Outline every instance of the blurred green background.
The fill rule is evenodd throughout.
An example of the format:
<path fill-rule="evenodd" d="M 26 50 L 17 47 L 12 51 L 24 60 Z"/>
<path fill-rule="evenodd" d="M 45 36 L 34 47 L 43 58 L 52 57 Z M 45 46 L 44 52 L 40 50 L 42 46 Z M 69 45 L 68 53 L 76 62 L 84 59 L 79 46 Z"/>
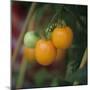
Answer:
<path fill-rule="evenodd" d="M 38 2 L 36 6 L 35 12 L 34 29 L 38 32 L 43 31 L 44 33 L 46 29 L 50 27 L 49 26 L 56 22 L 57 20 L 62 18 L 66 23 L 68 25 L 72 28 L 74 34 L 74 38 L 72 46 L 68 49 L 65 57 L 63 61 L 64 62 L 53 63 L 52 65 L 48 66 L 42 66 L 37 63 L 31 63 L 33 64 L 28 63 L 28 66 L 25 72 L 24 80 L 23 84 L 21 88 L 33 88 L 46 87 L 69 86 L 74 85 L 75 80 L 78 83 L 75 85 L 87 85 L 87 70 L 88 72 L 87 66 L 88 64 L 86 63 L 83 68 L 79 69 L 80 64 L 82 60 L 82 58 L 87 47 L 87 32 L 88 34 L 87 27 L 87 17 L 88 19 L 87 12 L 87 8 L 89 7 L 82 5 L 78 5 L 60 4 L 40 3 Z M 31 6 L 32 2 L 12 1 L 12 40 L 13 43 L 14 38 L 18 38 L 15 40 L 18 40 L 19 36 L 22 31 L 22 28 L 24 23 L 30 6 Z M 20 50 L 21 54 L 21 59 L 20 57 L 19 59 L 20 55 L 18 55 L 15 65 L 14 64 L 15 69 L 12 69 L 12 87 L 15 88 L 16 86 L 18 75 L 22 57 L 22 46 Z M 15 48 L 12 44 L 12 50 L 13 48 L 12 55 Z M 19 29 L 17 29 L 19 26 L 20 23 L 22 23 Z M 18 17 L 17 19 L 13 16 L 15 15 Z M 54 19 L 53 16 L 56 14 L 57 14 Z M 15 23 L 14 19 L 17 20 Z M 17 24 L 18 22 L 19 24 Z"/>

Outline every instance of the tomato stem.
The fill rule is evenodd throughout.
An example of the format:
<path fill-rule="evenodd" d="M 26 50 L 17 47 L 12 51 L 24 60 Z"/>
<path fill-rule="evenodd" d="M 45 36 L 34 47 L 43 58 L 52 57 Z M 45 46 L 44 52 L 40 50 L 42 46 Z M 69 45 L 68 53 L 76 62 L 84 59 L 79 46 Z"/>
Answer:
<path fill-rule="evenodd" d="M 23 84 L 24 78 L 25 73 L 27 65 L 27 59 L 26 61 L 24 57 L 23 59 L 20 67 L 19 75 L 17 81 L 18 79 L 17 83 L 16 88 L 21 88 Z"/>
<path fill-rule="evenodd" d="M 29 19 L 31 19 L 33 15 L 37 4 L 36 3 L 32 3 L 32 7 L 31 5 L 27 16 L 23 27 L 22 30 L 22 31 L 17 42 L 16 48 L 13 54 L 12 59 L 13 59 L 12 64 L 14 64 L 17 56 L 20 48 L 23 41 L 23 39 L 25 32 L 27 32 L 28 29 L 26 28 L 29 26 L 27 25 L 32 26 L 30 25 L 29 24 L 31 24 L 32 20 Z"/>
<path fill-rule="evenodd" d="M 87 49 L 86 47 L 84 54 L 82 58 L 81 63 L 78 69 L 82 69 L 85 65 L 87 62 Z M 75 80 L 73 83 L 73 85 L 78 85 L 79 83 L 79 82 Z"/>

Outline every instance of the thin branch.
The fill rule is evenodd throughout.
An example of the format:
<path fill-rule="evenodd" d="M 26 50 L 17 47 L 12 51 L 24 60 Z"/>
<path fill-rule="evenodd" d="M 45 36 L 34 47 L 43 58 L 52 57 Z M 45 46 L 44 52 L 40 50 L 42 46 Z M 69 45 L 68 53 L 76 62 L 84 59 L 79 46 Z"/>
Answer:
<path fill-rule="evenodd" d="M 18 77 L 16 85 L 16 88 L 21 88 L 22 85 L 24 80 L 25 73 L 27 66 L 27 60 L 24 59 L 26 58 L 23 58 L 20 68 L 19 76 Z"/>
<path fill-rule="evenodd" d="M 81 65 L 80 63 L 79 69 L 82 69 L 85 65 L 87 61 L 87 49 L 86 47 L 84 54 L 82 58 Z"/>
<path fill-rule="evenodd" d="M 17 48 L 15 55 L 14 53 L 14 58 L 13 58 L 15 62 L 15 60 L 16 58 L 20 47 L 23 39 L 23 37 L 26 31 L 29 31 L 33 29 L 34 17 L 35 16 L 34 13 L 36 5 L 36 3 L 32 3 L 32 5 L 29 10 L 28 16 L 27 16 L 26 20 L 23 31 L 22 30 L 23 34 L 22 32 L 17 45 L 18 49 Z M 23 84 L 24 80 L 25 73 L 27 66 L 27 60 L 25 60 L 24 56 L 23 58 L 20 66 L 19 75 L 17 79 L 16 89 L 17 88 L 21 88 Z M 31 19 L 31 17 L 32 17 L 32 18 Z"/>
<path fill-rule="evenodd" d="M 82 69 L 84 67 L 87 62 L 87 49 L 86 47 L 84 54 L 82 58 L 81 63 L 78 69 Z M 78 85 L 80 83 L 78 81 L 74 81 L 73 85 Z"/>
<path fill-rule="evenodd" d="M 19 50 L 23 40 L 24 35 L 27 30 L 27 27 L 31 18 L 32 18 L 33 13 L 35 9 L 36 3 L 32 3 L 32 5 L 29 10 L 25 23 L 22 29 L 22 31 L 19 37 L 16 47 L 15 51 L 14 51 L 12 59 L 13 59 L 13 63 L 14 63 L 17 57 L 18 53 Z"/>

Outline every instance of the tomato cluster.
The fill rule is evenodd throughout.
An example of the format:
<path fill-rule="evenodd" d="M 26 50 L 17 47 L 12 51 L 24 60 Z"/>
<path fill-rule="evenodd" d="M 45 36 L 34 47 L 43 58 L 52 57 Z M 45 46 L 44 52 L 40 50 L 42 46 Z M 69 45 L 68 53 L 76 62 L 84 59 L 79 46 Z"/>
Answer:
<path fill-rule="evenodd" d="M 24 41 L 24 47 L 25 45 L 24 50 L 24 57 L 30 61 L 34 61 L 35 60 L 40 64 L 46 66 L 44 65 L 49 65 L 53 63 L 54 61 L 63 60 L 63 57 L 64 59 L 66 53 L 66 49 L 70 47 L 72 43 L 73 39 L 73 34 L 72 29 L 68 26 L 58 27 L 60 26 L 55 26 L 51 32 L 50 32 L 51 34 L 49 39 L 43 39 L 36 35 L 35 36 L 35 32 L 28 32 L 25 34 Z"/>

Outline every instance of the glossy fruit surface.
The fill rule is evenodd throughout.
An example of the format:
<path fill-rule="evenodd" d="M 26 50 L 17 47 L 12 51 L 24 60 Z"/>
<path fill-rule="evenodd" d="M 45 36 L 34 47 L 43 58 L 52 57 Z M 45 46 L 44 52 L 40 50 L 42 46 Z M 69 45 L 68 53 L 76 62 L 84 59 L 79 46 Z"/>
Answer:
<path fill-rule="evenodd" d="M 36 45 L 35 52 L 37 62 L 42 65 L 49 65 L 55 60 L 56 56 L 56 49 L 50 40 L 39 40 Z"/>
<path fill-rule="evenodd" d="M 37 34 L 36 36 L 36 33 L 33 31 L 29 31 L 31 32 L 27 32 L 24 37 L 24 44 L 26 47 L 33 48 L 35 47 L 36 43 L 40 38 Z"/>
<path fill-rule="evenodd" d="M 70 27 L 66 26 L 64 27 L 56 27 L 52 33 L 52 41 L 56 48 L 60 48 L 65 49 L 70 47 L 72 43 L 73 39 L 73 33 Z"/>
<path fill-rule="evenodd" d="M 36 59 L 35 56 L 35 49 L 34 48 L 30 48 L 24 47 L 23 51 L 23 55 L 25 59 L 29 60 L 31 62 L 35 60 Z"/>

